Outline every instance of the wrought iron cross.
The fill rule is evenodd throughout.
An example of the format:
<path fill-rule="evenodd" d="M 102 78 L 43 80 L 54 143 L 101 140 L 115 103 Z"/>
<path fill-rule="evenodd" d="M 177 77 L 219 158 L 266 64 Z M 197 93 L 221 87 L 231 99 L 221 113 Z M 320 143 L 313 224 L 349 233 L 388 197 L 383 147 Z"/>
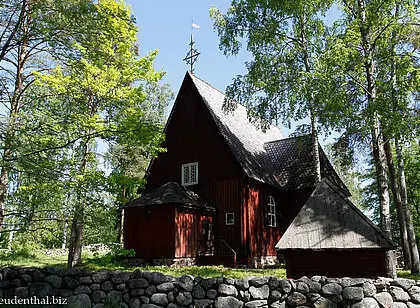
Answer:
<path fill-rule="evenodd" d="M 197 60 L 198 57 L 201 53 L 197 51 L 194 47 L 195 42 L 194 42 L 193 38 L 193 34 L 191 34 L 191 40 L 189 44 L 190 45 L 190 49 L 183 61 L 187 63 L 187 65 L 190 65 L 190 73 L 193 74 L 194 72 L 194 64 Z"/>

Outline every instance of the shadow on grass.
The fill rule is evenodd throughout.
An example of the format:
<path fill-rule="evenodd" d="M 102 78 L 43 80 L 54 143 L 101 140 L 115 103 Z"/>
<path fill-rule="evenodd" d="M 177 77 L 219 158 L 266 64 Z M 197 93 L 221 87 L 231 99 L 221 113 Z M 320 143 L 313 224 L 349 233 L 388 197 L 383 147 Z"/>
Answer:
<path fill-rule="evenodd" d="M 277 266 L 273 268 L 265 269 L 242 269 L 230 268 L 222 266 L 187 266 L 178 268 L 174 268 L 167 266 L 131 266 L 125 265 L 122 261 L 118 262 L 108 262 L 109 258 L 100 257 L 102 258 L 93 258 L 85 259 L 85 261 L 81 267 L 87 270 L 94 271 L 104 268 L 112 270 L 132 271 L 137 270 L 154 272 L 158 272 L 176 277 L 187 275 L 206 277 L 218 277 L 222 276 L 239 279 L 251 276 L 276 276 L 280 278 L 286 278 L 286 272 L 284 266 Z"/>

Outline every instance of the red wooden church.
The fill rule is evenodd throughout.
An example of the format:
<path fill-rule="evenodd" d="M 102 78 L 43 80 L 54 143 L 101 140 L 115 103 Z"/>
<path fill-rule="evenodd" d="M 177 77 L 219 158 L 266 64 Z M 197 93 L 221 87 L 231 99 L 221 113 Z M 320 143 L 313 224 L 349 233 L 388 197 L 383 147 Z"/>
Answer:
<path fill-rule="evenodd" d="M 147 187 L 141 197 L 125 205 L 124 243 L 125 249 L 135 249 L 136 257 L 153 263 L 208 264 L 243 265 L 253 267 L 259 267 L 276 263 L 278 259 L 276 247 L 287 256 L 292 264 L 293 254 L 302 253 L 292 240 L 293 233 L 284 241 L 280 241 L 290 225 L 297 231 L 299 223 L 295 221 L 302 209 L 311 206 L 315 185 L 310 136 L 285 138 L 279 128 L 272 125 L 265 131 L 259 130 L 248 120 L 246 107 L 239 105 L 233 113 L 226 113 L 221 109 L 226 95 L 193 75 L 187 72 L 165 128 L 166 139 L 163 146 L 168 150 L 151 162 L 147 171 Z M 355 253 L 355 261 L 360 256 L 375 259 L 394 246 L 379 229 L 369 223 L 355 231 L 339 230 L 341 239 L 359 234 L 353 241 L 345 242 L 355 247 L 346 247 Z M 348 204 L 348 192 L 320 147 L 322 176 L 334 190 L 325 192 L 331 195 L 339 194 L 340 198 L 323 198 L 335 202 Z M 302 249 L 308 251 L 343 251 L 342 247 L 305 245 Z M 328 217 L 317 219 L 315 228 L 322 228 L 321 224 L 328 224 Z M 322 274 L 326 264 L 318 263 L 318 274 Z M 302 271 L 291 269 L 293 276 L 301 275 Z M 358 212 L 354 221 L 360 218 L 367 219 L 364 215 Z M 359 244 L 369 237 L 369 246 Z M 322 214 L 328 216 L 328 203 Z M 371 275 L 382 274 L 382 266 L 381 269 Z M 348 215 L 342 215 L 340 219 L 346 220 Z M 351 206 L 349 211 L 358 210 Z"/>

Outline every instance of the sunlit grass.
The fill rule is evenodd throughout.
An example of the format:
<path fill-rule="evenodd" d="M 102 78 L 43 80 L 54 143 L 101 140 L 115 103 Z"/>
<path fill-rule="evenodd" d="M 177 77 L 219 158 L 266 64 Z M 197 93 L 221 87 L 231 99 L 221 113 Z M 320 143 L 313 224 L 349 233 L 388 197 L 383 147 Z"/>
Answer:
<path fill-rule="evenodd" d="M 412 273 L 408 270 L 400 270 L 402 271 L 398 271 L 397 274 L 399 278 L 404 278 L 416 280 L 420 280 L 420 275 L 416 275 L 410 274 Z"/>
<path fill-rule="evenodd" d="M 281 278 L 286 278 L 286 271 L 283 265 L 274 268 L 264 269 L 236 269 L 220 266 L 187 266 L 179 268 L 173 268 L 166 266 L 129 266 L 125 264 L 111 259 L 106 255 L 98 256 L 91 253 L 84 253 L 83 258 L 84 262 L 81 268 L 91 271 L 96 271 L 102 268 L 106 268 L 112 270 L 133 271 L 137 269 L 142 271 L 159 272 L 176 277 L 184 275 L 188 275 L 206 277 L 218 277 L 223 276 L 238 279 L 253 276 L 275 276 Z M 0 253 L 0 268 L 9 267 L 38 267 L 40 268 L 48 266 L 59 267 L 66 267 L 67 263 L 67 254 L 59 254 L 52 256 L 46 255 L 41 252 L 20 252 L 18 253 Z M 398 277 L 411 279 L 420 280 L 420 275 L 413 275 L 408 271 L 398 271 Z"/>

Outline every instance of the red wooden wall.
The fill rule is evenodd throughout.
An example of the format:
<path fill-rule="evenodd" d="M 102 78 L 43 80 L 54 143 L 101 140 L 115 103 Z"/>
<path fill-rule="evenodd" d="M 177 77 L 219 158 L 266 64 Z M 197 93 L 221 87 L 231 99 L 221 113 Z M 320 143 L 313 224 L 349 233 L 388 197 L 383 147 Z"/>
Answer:
<path fill-rule="evenodd" d="M 138 258 L 174 258 L 175 254 L 174 237 L 175 239 L 175 212 L 174 205 L 158 205 L 143 207 L 125 208 L 124 235 L 124 249 L 134 249 Z"/>
<path fill-rule="evenodd" d="M 166 139 L 163 145 L 167 150 L 166 153 L 162 153 L 154 160 L 149 173 L 147 185 L 146 189 L 151 189 L 156 188 L 170 181 L 181 183 L 181 165 L 185 163 L 198 162 L 199 185 L 189 188 L 198 189 L 203 185 L 213 181 L 222 180 L 237 179 L 242 176 L 241 170 L 239 164 L 231 153 L 229 148 L 217 127 L 211 115 L 202 99 L 195 89 L 191 81 L 188 76 L 178 95 L 171 118 L 166 129 Z"/>
<path fill-rule="evenodd" d="M 241 250 L 241 228 L 240 224 L 241 212 L 241 183 L 244 173 L 233 155 L 216 125 L 207 107 L 188 76 L 178 95 L 170 121 L 166 129 L 166 139 L 163 146 L 168 150 L 155 159 L 150 169 L 147 185 L 148 190 L 158 187 L 170 181 L 181 183 L 181 165 L 185 163 L 198 162 L 198 174 L 199 178 L 198 185 L 188 187 L 196 192 L 204 199 L 216 208 L 214 227 L 215 238 L 222 238 L 236 250 Z M 235 212 L 235 226 L 225 226 L 225 212 Z M 178 251 L 179 255 L 184 255 L 188 252 Z"/>
<path fill-rule="evenodd" d="M 380 276 L 386 276 L 385 263 L 385 252 L 378 250 L 338 251 L 331 250 L 327 251 L 289 251 L 284 253 L 286 264 L 287 278 L 299 278 L 303 276 L 310 277 L 316 275 L 323 275 L 329 277 L 361 277 L 374 278 Z"/>
<path fill-rule="evenodd" d="M 245 193 L 245 207 L 244 228 L 246 232 L 250 251 L 250 257 L 271 256 L 276 256 L 275 246 L 280 239 L 282 233 L 284 232 L 278 224 L 276 227 L 269 227 L 265 219 L 266 205 L 268 201 L 268 196 L 272 196 L 276 203 L 276 214 L 278 217 L 284 206 L 284 204 L 280 198 L 279 191 L 266 185 L 257 182 L 253 182 L 247 186 Z"/>
<path fill-rule="evenodd" d="M 283 233 L 299 211 L 313 189 L 302 190 L 297 192 L 282 192 L 268 185 L 248 179 L 227 144 L 216 125 L 207 107 L 189 77 L 187 76 L 179 93 L 170 120 L 166 129 L 166 139 L 163 146 L 168 150 L 155 159 L 149 171 L 147 190 L 156 188 L 170 181 L 181 183 L 181 165 L 185 163 L 198 162 L 198 170 L 199 184 L 189 187 L 216 208 L 214 223 L 214 238 L 222 238 L 235 250 L 239 258 L 243 258 L 271 255 L 276 255 L 275 246 Z M 267 226 L 264 219 L 265 207 L 268 195 L 272 195 L 276 201 L 278 211 L 283 212 L 279 227 L 273 228 Z M 188 228 L 176 237 L 179 242 L 176 245 L 176 256 L 186 256 L 192 255 L 195 248 L 183 248 L 182 241 L 188 238 Z M 193 216 L 187 214 L 177 216 L 176 221 L 179 225 L 195 224 Z M 233 212 L 235 216 L 235 225 L 225 225 L 225 216 L 226 212 Z"/>
<path fill-rule="evenodd" d="M 176 210 L 175 221 L 175 258 L 189 258 L 196 257 L 198 250 L 198 241 L 204 239 L 202 235 L 203 223 L 205 219 L 212 221 L 212 217 L 203 214 L 196 210 L 189 210 L 178 207 Z"/>

